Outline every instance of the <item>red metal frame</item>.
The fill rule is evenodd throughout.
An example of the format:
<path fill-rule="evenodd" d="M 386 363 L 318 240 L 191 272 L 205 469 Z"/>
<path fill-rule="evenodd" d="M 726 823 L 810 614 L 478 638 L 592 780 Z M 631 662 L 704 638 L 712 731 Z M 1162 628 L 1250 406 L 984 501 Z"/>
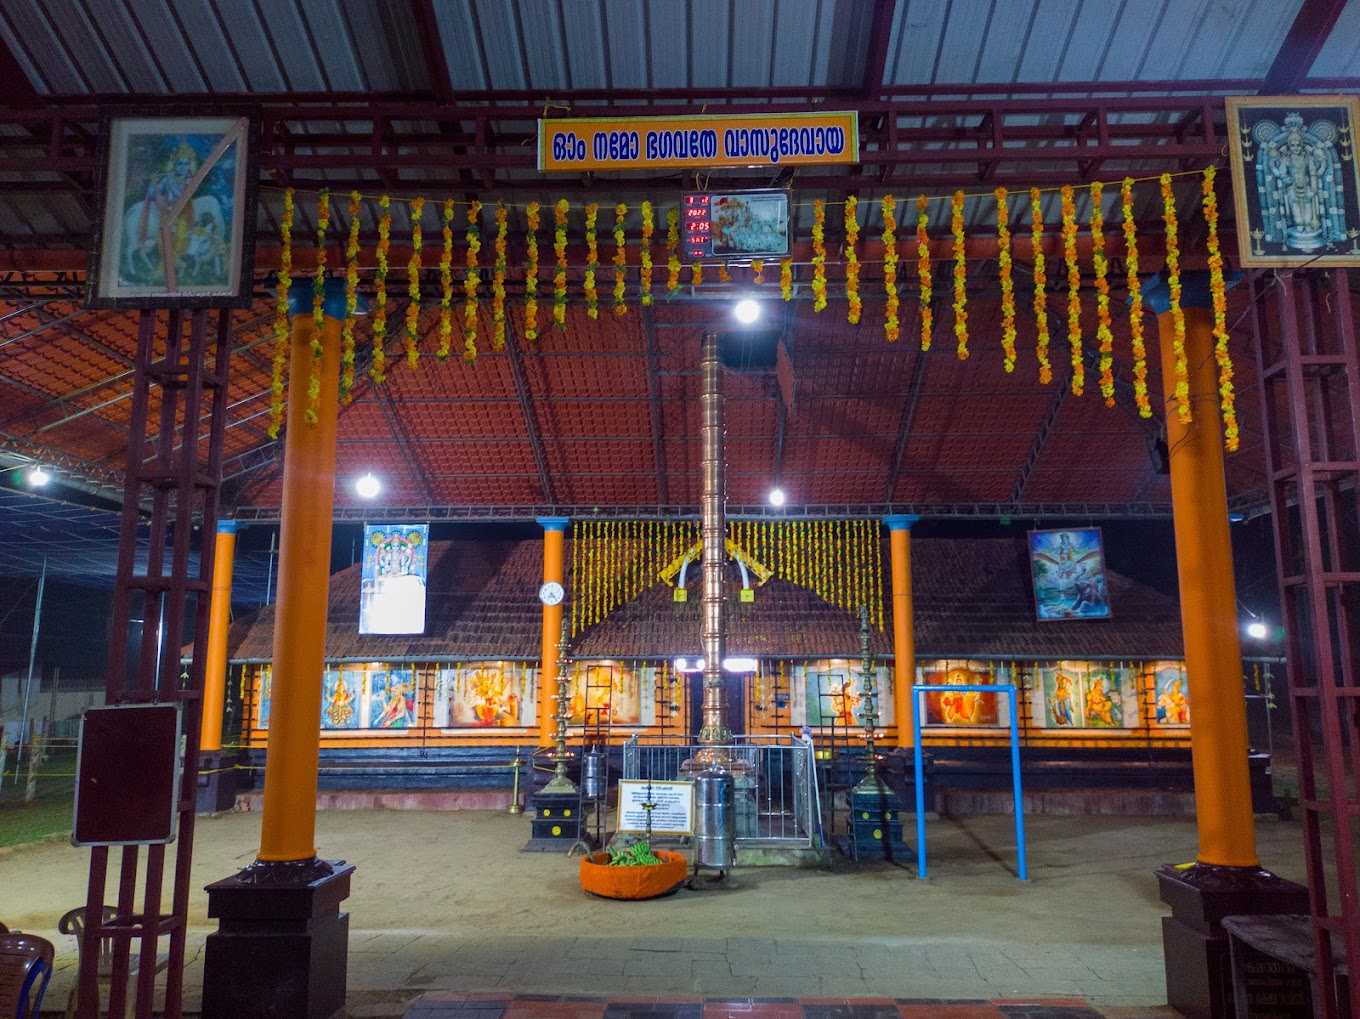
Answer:
<path fill-rule="evenodd" d="M 1355 823 L 1360 814 L 1360 792 L 1355 785 L 1359 743 L 1355 712 L 1360 705 L 1360 656 L 1352 616 L 1360 585 L 1360 517 L 1354 499 L 1360 483 L 1360 365 L 1347 269 L 1257 275 L 1252 279 L 1253 307 L 1279 578 L 1287 645 L 1287 671 L 1297 753 L 1315 956 L 1320 974 L 1332 974 L 1335 960 L 1334 937 L 1341 941 L 1350 974 L 1349 1007 L 1338 1001 L 1334 981 L 1323 977 L 1314 982 L 1316 1013 L 1328 1019 L 1360 1015 L 1360 905 L 1355 866 Z M 1329 895 L 1326 864 L 1334 864 L 1338 895 Z M 1323 823 L 1329 823 L 1333 834 L 1327 839 Z"/>
<path fill-rule="evenodd" d="M 98 1014 L 97 970 L 100 938 L 112 936 L 114 948 L 108 1016 L 123 1016 L 134 940 L 139 960 L 135 998 L 137 1016 L 152 1015 L 160 937 L 169 936 L 164 1015 L 180 1016 L 197 785 L 201 698 L 207 637 L 231 345 L 230 312 L 220 312 L 214 329 L 208 311 L 170 312 L 160 340 L 160 312 L 142 311 L 139 326 L 117 578 L 114 591 L 106 696 L 108 704 L 179 702 L 183 707 L 184 757 L 178 804 L 179 828 L 173 861 L 173 890 L 170 912 L 162 913 L 161 892 L 167 846 L 147 846 L 142 908 L 135 901 L 141 847 L 122 847 L 115 917 L 102 920 L 110 849 L 92 849 L 81 957 L 78 1015 L 83 1019 Z M 135 569 L 142 502 L 151 506 L 146 571 Z M 180 642 L 191 603 L 194 635 L 192 659 L 186 676 L 181 675 Z M 129 641 L 134 608 L 140 608 L 143 623 L 138 640 Z M 206 442 L 200 441 L 196 427 L 205 414 L 210 422 Z M 130 675 L 126 663 L 129 649 L 137 653 L 137 665 Z M 191 573 L 191 553 L 199 555 L 198 573 Z M 163 342 L 163 356 L 154 355 Z"/>

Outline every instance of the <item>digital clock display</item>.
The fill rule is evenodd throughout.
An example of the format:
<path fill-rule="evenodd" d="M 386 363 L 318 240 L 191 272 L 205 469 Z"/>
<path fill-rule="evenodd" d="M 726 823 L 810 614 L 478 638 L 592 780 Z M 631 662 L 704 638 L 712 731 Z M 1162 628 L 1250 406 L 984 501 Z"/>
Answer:
<path fill-rule="evenodd" d="M 788 194 L 782 191 L 754 191 L 726 194 L 685 194 L 682 205 L 684 224 L 683 242 L 687 258 L 693 261 L 709 258 L 738 258 L 758 256 L 780 256 L 788 254 Z"/>

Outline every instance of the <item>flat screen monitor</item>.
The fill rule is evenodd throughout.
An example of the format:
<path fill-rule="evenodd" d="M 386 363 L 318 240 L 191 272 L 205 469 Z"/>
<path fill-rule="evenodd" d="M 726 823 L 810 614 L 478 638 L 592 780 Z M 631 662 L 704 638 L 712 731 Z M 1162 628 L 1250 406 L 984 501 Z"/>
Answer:
<path fill-rule="evenodd" d="M 683 198 L 684 244 L 688 259 L 718 258 L 735 259 L 768 256 L 786 256 L 789 251 L 789 232 L 788 193 L 783 191 L 752 191 L 723 194 L 713 193 L 686 194 Z"/>

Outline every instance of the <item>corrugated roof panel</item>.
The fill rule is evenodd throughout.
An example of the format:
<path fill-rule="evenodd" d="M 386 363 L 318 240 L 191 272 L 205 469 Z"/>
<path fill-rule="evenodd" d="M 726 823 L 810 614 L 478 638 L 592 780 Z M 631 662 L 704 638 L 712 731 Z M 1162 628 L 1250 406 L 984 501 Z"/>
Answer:
<path fill-rule="evenodd" d="M 341 0 L 339 11 L 348 28 L 349 45 L 357 55 L 368 90 L 382 92 L 419 90 L 429 86 L 418 33 L 408 14 L 406 5 L 376 4 L 363 0 Z M 436 4 L 436 9 L 441 9 L 445 4 Z"/>
<path fill-rule="evenodd" d="M 1349 0 L 1310 70 L 1310 76 L 1322 78 L 1353 76 L 1360 72 L 1360 0 Z"/>

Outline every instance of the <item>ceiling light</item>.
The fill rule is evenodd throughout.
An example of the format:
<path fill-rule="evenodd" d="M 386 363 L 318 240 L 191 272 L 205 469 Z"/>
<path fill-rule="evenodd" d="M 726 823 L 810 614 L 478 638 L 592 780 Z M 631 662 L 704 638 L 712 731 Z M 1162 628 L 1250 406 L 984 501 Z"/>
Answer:
<path fill-rule="evenodd" d="M 736 673 L 751 673 L 756 671 L 758 667 L 758 663 L 755 658 L 747 657 L 729 657 L 723 660 L 723 667 L 725 671 Z"/>
<path fill-rule="evenodd" d="M 27 472 L 27 481 L 30 486 L 35 487 L 41 487 L 46 485 L 51 479 L 50 473 L 45 470 L 40 466 L 35 466 Z"/>
<path fill-rule="evenodd" d="M 379 480 L 371 473 L 367 473 L 355 482 L 355 491 L 361 498 L 371 499 L 377 496 L 382 490 L 382 486 Z"/>
<path fill-rule="evenodd" d="M 761 311 L 759 303 L 752 299 L 748 298 L 739 301 L 734 307 L 734 316 L 741 324 L 751 325 L 759 319 Z"/>
<path fill-rule="evenodd" d="M 1255 621 L 1248 625 L 1246 629 L 1248 636 L 1257 640 L 1264 640 L 1268 635 L 1268 628 L 1263 622 Z"/>
<path fill-rule="evenodd" d="M 768 498 L 771 505 L 777 507 L 781 507 L 785 504 L 786 498 L 784 491 L 780 488 L 776 487 L 770 491 Z"/>

